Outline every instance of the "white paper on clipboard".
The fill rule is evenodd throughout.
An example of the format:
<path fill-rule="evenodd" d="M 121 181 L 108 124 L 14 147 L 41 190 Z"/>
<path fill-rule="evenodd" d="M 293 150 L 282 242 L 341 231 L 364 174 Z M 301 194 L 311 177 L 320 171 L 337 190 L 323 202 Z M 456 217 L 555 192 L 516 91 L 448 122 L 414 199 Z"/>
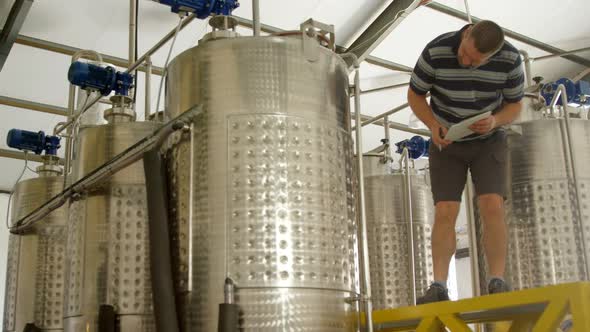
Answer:
<path fill-rule="evenodd" d="M 469 129 L 469 126 L 483 119 L 487 118 L 493 114 L 489 111 L 484 113 L 474 116 L 463 121 L 459 123 L 452 125 L 449 129 L 444 139 L 452 141 L 455 141 L 470 135 L 474 133 L 473 131 Z"/>

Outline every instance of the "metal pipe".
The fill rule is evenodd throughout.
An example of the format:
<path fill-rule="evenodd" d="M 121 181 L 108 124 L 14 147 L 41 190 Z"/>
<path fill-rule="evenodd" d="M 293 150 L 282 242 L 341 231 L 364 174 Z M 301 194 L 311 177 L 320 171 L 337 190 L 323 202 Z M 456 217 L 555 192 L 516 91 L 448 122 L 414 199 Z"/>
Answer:
<path fill-rule="evenodd" d="M 389 123 L 389 116 L 385 116 L 383 119 L 384 125 L 383 124 L 384 131 L 385 141 L 386 139 L 385 145 L 386 149 L 385 150 L 385 156 L 386 160 L 389 160 L 391 156 L 391 151 L 390 149 L 391 145 L 391 141 Z"/>
<path fill-rule="evenodd" d="M 135 34 L 137 21 L 136 19 L 137 15 L 137 11 L 136 0 L 129 0 L 130 4 L 129 17 L 129 38 L 128 53 L 129 67 L 136 61 L 136 50 L 135 46 L 136 42 L 136 32 Z"/>
<path fill-rule="evenodd" d="M 145 94 L 144 117 L 144 121 L 148 121 L 149 117 L 151 113 L 151 73 L 152 63 L 151 58 L 149 55 L 145 60 L 146 73 L 145 76 Z"/>
<path fill-rule="evenodd" d="M 473 296 L 477 297 L 481 296 L 481 292 L 479 264 L 478 239 L 476 229 L 476 223 L 480 223 L 475 218 L 474 192 L 472 180 L 470 174 L 468 174 L 465 189 L 465 197 L 467 220 L 467 224 L 469 235 L 469 244 L 470 252 L 471 270 L 472 278 Z"/>
<path fill-rule="evenodd" d="M 372 298 L 369 254 L 367 225 L 365 203 L 364 176 L 363 166 L 362 129 L 362 125 L 360 129 L 355 131 L 356 137 L 356 148 L 358 176 L 359 207 L 360 223 L 360 233 L 362 264 L 362 272 L 364 293 L 366 328 L 366 332 L 373 332 L 373 327 L 372 310 L 373 312 Z M 360 78 L 360 67 L 357 59 L 355 55 L 347 53 L 347 56 L 353 57 L 354 61 L 355 74 L 354 81 L 354 90 L 355 120 L 356 124 L 361 123 Z"/>
<path fill-rule="evenodd" d="M 260 12 L 259 0 L 252 0 L 253 20 L 253 33 L 255 37 L 261 36 L 260 35 L 261 31 Z"/>
<path fill-rule="evenodd" d="M 364 120 L 361 124 L 362 127 L 372 124 L 382 119 L 386 116 L 388 116 L 396 113 L 403 110 L 409 106 L 409 105 L 410 104 L 406 103 L 392 109 L 388 111 L 371 118 L 367 119 L 369 120 Z M 355 125 L 352 129 L 352 130 L 356 130 L 357 126 Z M 356 111 L 355 109 L 355 113 L 356 115 Z"/>
<path fill-rule="evenodd" d="M 25 153 L 17 151 L 15 151 L 7 149 L 0 149 L 0 158 L 7 158 L 21 160 L 25 160 L 42 163 L 44 161 L 42 156 L 29 153 L 25 155 Z M 59 163 L 63 165 L 64 161 L 63 159 L 60 159 Z"/>
<path fill-rule="evenodd" d="M 407 221 L 408 229 L 408 245 L 409 267 L 410 291 L 411 293 L 412 305 L 416 304 L 417 297 L 416 288 L 416 278 L 415 259 L 414 238 L 412 202 L 412 195 L 410 165 L 410 157 L 408 148 L 406 146 L 403 151 L 405 178 L 405 217 Z"/>
<path fill-rule="evenodd" d="M 567 107 L 568 102 L 566 89 L 564 85 L 560 84 L 557 89 L 557 91 L 550 104 L 550 108 L 554 109 L 560 97 L 564 110 L 566 134 L 566 148 L 569 153 L 572 175 L 572 179 L 574 183 L 574 187 L 577 206 L 578 219 L 581 223 L 583 219 L 582 210 L 582 200 L 580 196 L 579 181 L 577 170 L 577 157 L 573 148 L 573 143 L 574 141 L 571 130 L 570 121 L 571 121 Z M 584 268 L 587 280 L 590 279 L 590 263 L 588 259 L 589 258 L 586 250 L 586 244 L 584 240 L 581 240 L 585 265 Z M 586 240 L 584 227 L 580 227 L 581 238 Z"/>
<path fill-rule="evenodd" d="M 67 116 L 67 108 L 46 104 L 23 100 L 0 95 L 0 105 L 4 105 L 13 107 L 26 109 L 52 114 L 63 116 Z"/>
<path fill-rule="evenodd" d="M 523 60 L 525 71 L 526 87 L 529 87 L 533 85 L 532 79 L 531 68 L 531 63 L 532 61 L 530 57 L 528 52 L 524 50 L 520 50 L 519 52 L 520 52 L 523 58 Z"/>
<path fill-rule="evenodd" d="M 391 89 L 395 89 L 403 87 L 409 86 L 410 83 L 408 82 L 409 83 L 404 83 L 391 85 L 375 88 L 361 91 L 361 95 L 363 94 L 367 94 Z"/>
<path fill-rule="evenodd" d="M 129 34 L 128 57 L 128 66 L 131 66 L 136 60 L 136 43 L 137 11 L 136 0 L 129 0 Z M 131 88 L 128 95 L 132 96 L 136 96 L 136 91 L 137 87 L 135 83 Z M 131 74 L 135 77 L 137 77 L 137 71 L 135 71 Z M 135 112 L 135 104 L 132 106 Z M 135 97 L 134 98 L 135 103 Z"/>
<path fill-rule="evenodd" d="M 48 51 L 70 56 L 81 50 L 81 49 L 62 44 L 52 42 L 27 36 L 23 35 L 19 35 L 16 41 L 17 44 L 23 45 Z M 124 68 L 128 67 L 128 60 L 118 57 L 102 54 L 101 55 L 105 62 L 112 64 L 116 66 Z M 153 74 L 158 75 L 162 75 L 163 69 L 159 67 L 154 66 L 152 70 Z M 144 70 L 142 67 L 138 70 Z"/>
<path fill-rule="evenodd" d="M 157 43 L 151 48 L 126 70 L 126 73 L 130 73 L 130 72 L 135 70 L 142 65 L 147 57 L 152 55 L 156 52 L 170 40 L 173 38 L 176 33 L 177 27 L 176 27 L 167 34 Z M 197 17 L 193 13 L 187 17 L 187 18 L 183 19 L 180 25 L 179 31 L 183 29 Z"/>
<path fill-rule="evenodd" d="M 468 20 L 469 23 L 473 23 L 473 22 L 470 12 L 469 3 L 468 5 L 468 0 L 464 0 L 464 2 L 466 13 Z"/>
<path fill-rule="evenodd" d="M 574 49 L 576 50 L 567 51 L 560 53 L 547 55 L 538 57 L 532 58 L 532 60 L 537 61 L 549 59 L 577 53 L 583 52 L 590 51 L 590 47 L 584 47 L 586 48 Z"/>
<path fill-rule="evenodd" d="M 145 152 L 155 148 L 159 148 L 165 139 L 172 133 L 183 128 L 193 117 L 199 111 L 198 109 L 183 113 L 171 121 L 165 124 L 151 134 L 141 140 L 98 168 L 88 174 L 73 184 L 67 187 L 60 193 L 16 222 L 10 229 L 11 233 L 18 234 L 27 231 L 37 222 L 56 209 L 63 205 L 72 196 L 81 194 L 98 185 L 117 172 L 142 158 Z"/>
<path fill-rule="evenodd" d="M 407 125 L 395 122 L 389 122 L 389 126 L 392 130 L 393 129 L 424 136 L 431 136 L 431 132 L 427 130 L 422 129 L 418 129 L 412 128 Z M 373 117 L 365 115 L 361 115 L 361 119 L 366 121 L 372 119 Z M 375 125 L 384 126 L 384 124 L 383 120 L 379 120 L 373 123 Z M 356 112 L 352 112 L 351 114 L 352 118 L 356 116 Z"/>

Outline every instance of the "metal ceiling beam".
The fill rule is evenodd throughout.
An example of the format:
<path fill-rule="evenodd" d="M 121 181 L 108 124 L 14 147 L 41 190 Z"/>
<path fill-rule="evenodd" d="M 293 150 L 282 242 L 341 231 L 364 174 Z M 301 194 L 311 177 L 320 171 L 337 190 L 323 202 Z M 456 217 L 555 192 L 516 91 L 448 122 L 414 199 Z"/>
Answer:
<path fill-rule="evenodd" d="M 20 35 L 15 39 L 17 44 L 23 45 L 70 56 L 82 49 L 70 46 L 22 35 Z M 129 60 L 118 57 L 102 54 L 101 54 L 105 62 L 109 63 L 122 68 L 127 68 L 129 65 Z M 152 73 L 161 76 L 163 73 L 163 68 L 155 66 L 152 66 Z M 145 72 L 145 66 L 142 66 L 137 69 Z"/>
<path fill-rule="evenodd" d="M 372 56 L 365 57 L 367 63 L 378 66 L 395 71 L 412 72 L 413 68 L 384 59 Z M 273 34 L 285 32 L 285 30 L 265 24 L 261 24 L 261 31 L 266 33 Z M 233 16 L 237 21 L 240 26 L 252 29 L 253 25 L 252 20 L 251 20 L 236 16 Z M 336 45 L 336 51 L 339 53 L 346 53 L 347 49 L 344 47 Z"/>
<path fill-rule="evenodd" d="M 0 105 L 5 105 L 20 108 L 32 110 L 41 112 L 46 113 L 64 116 L 68 115 L 67 114 L 67 108 L 52 105 L 23 100 L 0 95 Z"/>
<path fill-rule="evenodd" d="M 567 52 L 563 50 L 516 32 L 508 29 L 504 29 L 505 35 L 516 40 L 550 53 L 555 54 L 564 53 Z M 462 20 L 467 21 L 469 16 L 463 12 L 436 2 L 431 2 L 426 7 Z M 584 66 L 590 67 L 590 60 L 576 55 L 567 54 L 562 56 L 564 58 Z M 482 19 L 471 15 L 474 24 L 482 20 Z"/>
<path fill-rule="evenodd" d="M 409 13 L 417 7 L 419 1 L 415 0 L 394 0 L 367 28 L 351 45 L 348 49 L 348 52 L 355 54 L 360 62 L 364 61 L 379 44 L 402 22 Z"/>
<path fill-rule="evenodd" d="M 2 30 L 0 33 L 0 69 L 1 71 L 9 55 L 13 45 L 24 22 L 33 3 L 33 0 L 16 0 L 13 5 Z"/>

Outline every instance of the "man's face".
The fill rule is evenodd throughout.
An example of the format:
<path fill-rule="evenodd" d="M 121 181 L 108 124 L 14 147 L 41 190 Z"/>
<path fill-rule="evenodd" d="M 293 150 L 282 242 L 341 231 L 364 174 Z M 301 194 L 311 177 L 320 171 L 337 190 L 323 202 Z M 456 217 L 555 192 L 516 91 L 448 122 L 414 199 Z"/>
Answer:
<path fill-rule="evenodd" d="M 465 34 L 459 47 L 457 57 L 460 65 L 466 68 L 475 68 L 480 66 L 486 63 L 489 59 L 489 55 L 483 54 L 476 49 L 473 38 L 469 37 L 469 33 L 468 30 Z"/>

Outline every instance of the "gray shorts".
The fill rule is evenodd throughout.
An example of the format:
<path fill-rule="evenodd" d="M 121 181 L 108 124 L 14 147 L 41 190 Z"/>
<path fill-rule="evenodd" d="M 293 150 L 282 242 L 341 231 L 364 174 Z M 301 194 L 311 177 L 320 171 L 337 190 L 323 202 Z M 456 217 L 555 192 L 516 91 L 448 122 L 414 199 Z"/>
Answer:
<path fill-rule="evenodd" d="M 461 201 L 462 194 L 466 181 L 467 171 L 470 170 L 477 195 L 488 194 L 498 194 L 505 198 L 507 189 L 508 151 L 506 133 L 502 131 L 498 131 L 488 138 L 464 142 L 455 142 L 440 151 L 434 144 L 430 144 L 429 157 L 431 186 L 434 202 L 447 201 Z"/>

